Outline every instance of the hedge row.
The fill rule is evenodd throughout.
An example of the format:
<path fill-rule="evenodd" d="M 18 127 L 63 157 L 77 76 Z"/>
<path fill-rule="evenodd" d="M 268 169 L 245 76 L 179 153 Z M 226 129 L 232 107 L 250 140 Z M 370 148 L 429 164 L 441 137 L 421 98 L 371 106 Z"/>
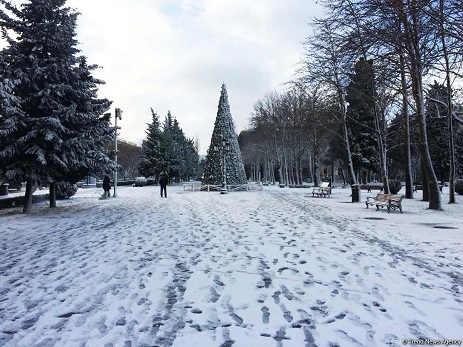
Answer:
<path fill-rule="evenodd" d="M 21 194 L 21 196 L 12 197 L 0 199 L 0 209 L 7 208 L 19 207 L 24 205 L 25 200 L 25 196 Z M 32 198 L 32 202 L 35 203 L 42 201 L 48 201 L 49 199 L 49 194 L 42 194 L 40 195 L 33 195 Z"/>

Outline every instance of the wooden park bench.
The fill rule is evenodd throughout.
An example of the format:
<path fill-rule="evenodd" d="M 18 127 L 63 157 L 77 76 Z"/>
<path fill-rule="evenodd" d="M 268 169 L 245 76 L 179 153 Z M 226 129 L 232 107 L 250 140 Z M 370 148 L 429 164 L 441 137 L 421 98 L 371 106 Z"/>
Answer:
<path fill-rule="evenodd" d="M 392 210 L 396 210 L 399 209 L 401 213 L 403 213 L 402 208 L 402 201 L 404 197 L 403 195 L 385 194 L 379 193 L 374 197 L 367 197 L 366 204 L 366 209 L 370 206 L 376 206 L 377 210 L 387 207 L 388 213 Z"/>
<path fill-rule="evenodd" d="M 331 182 L 322 182 L 320 186 L 319 187 L 315 187 L 312 192 L 313 196 L 324 197 L 330 197 L 331 192 L 330 183 Z"/>
<path fill-rule="evenodd" d="M 359 189 L 363 190 L 367 190 L 369 194 L 372 190 L 379 190 L 380 192 L 383 191 L 384 187 L 383 183 L 368 183 L 366 184 L 360 184 Z"/>

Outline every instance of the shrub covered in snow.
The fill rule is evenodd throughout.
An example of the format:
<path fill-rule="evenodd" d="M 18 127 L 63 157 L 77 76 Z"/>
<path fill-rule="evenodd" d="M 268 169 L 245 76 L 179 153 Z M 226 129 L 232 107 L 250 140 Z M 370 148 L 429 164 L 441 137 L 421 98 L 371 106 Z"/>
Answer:
<path fill-rule="evenodd" d="M 68 182 L 62 181 L 57 183 L 56 184 L 56 198 L 59 199 L 66 199 L 71 197 L 76 193 L 78 189 L 76 184 L 71 184 Z"/>
<path fill-rule="evenodd" d="M 397 194 L 400 190 L 402 186 L 400 181 L 396 180 L 390 180 L 389 183 L 390 194 Z"/>
<path fill-rule="evenodd" d="M 459 195 L 463 195 L 463 179 L 457 179 L 455 182 L 454 189 L 455 187 L 455 192 L 459 194 Z"/>

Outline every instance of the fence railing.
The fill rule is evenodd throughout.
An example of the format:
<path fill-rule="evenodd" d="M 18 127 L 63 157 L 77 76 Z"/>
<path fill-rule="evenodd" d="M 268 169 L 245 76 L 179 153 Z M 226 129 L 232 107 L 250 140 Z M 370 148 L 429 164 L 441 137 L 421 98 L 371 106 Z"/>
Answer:
<path fill-rule="evenodd" d="M 222 189 L 222 185 L 203 185 L 199 183 L 183 183 L 183 191 L 219 191 Z M 248 184 L 234 185 L 227 185 L 227 191 L 231 192 L 238 191 L 262 191 L 263 187 L 262 183 L 246 183 Z"/>

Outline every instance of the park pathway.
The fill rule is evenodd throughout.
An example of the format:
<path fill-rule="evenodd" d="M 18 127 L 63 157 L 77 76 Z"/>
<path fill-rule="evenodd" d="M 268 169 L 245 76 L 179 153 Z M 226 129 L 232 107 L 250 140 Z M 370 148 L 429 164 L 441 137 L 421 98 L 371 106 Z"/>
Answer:
<path fill-rule="evenodd" d="M 337 211 L 343 207 L 340 201 L 321 204 L 305 192 L 290 193 L 286 190 L 269 189 L 262 192 L 222 194 L 205 192 L 189 193 L 170 187 L 168 199 L 160 199 L 156 187 L 120 189 L 118 199 L 98 200 L 96 195 L 61 203 L 57 209 L 35 207 L 31 216 L 5 212 L 0 219 L 0 346 L 202 346 L 234 347 L 299 346 L 402 346 L 402 339 L 461 339 L 463 330 L 462 279 L 462 261 L 457 254 L 429 254 L 412 242 L 405 243 L 398 233 L 383 234 L 375 232 L 376 222 L 361 220 L 353 213 L 348 219 Z"/>

